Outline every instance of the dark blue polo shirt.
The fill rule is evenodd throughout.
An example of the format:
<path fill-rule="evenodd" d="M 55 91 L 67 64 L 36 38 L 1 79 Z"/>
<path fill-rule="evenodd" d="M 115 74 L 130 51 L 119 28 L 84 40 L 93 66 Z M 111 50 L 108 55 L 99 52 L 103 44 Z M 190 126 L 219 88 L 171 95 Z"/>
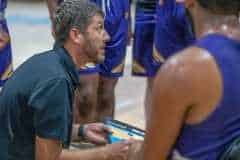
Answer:
<path fill-rule="evenodd" d="M 71 130 L 72 126 L 72 107 L 74 90 L 78 84 L 78 75 L 72 60 L 71 58 L 65 49 L 57 46 L 55 49 L 34 56 L 29 59 L 19 67 L 5 85 L 0 95 L 0 160 L 31 160 L 35 159 L 35 135 L 43 138 L 59 140 L 64 144 L 68 145 L 70 141 Z"/>

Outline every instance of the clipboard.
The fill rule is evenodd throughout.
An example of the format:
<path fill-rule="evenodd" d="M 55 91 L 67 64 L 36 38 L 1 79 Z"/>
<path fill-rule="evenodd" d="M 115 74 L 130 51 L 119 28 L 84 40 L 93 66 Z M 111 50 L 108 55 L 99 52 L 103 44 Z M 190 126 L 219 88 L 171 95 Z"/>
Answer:
<path fill-rule="evenodd" d="M 112 132 L 108 135 L 108 140 L 110 144 L 113 143 L 130 139 L 130 138 L 138 140 L 144 140 L 145 131 L 132 125 L 116 120 L 109 118 L 105 118 L 104 123 Z"/>

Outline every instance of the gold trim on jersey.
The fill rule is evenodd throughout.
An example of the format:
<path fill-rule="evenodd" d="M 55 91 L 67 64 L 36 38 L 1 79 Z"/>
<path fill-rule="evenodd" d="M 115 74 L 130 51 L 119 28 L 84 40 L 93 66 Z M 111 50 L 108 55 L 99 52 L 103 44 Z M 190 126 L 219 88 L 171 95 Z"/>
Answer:
<path fill-rule="evenodd" d="M 163 63 L 165 60 L 163 56 L 162 56 L 160 52 L 159 53 L 155 45 L 153 47 L 153 57 L 155 61 L 159 63 Z"/>
<path fill-rule="evenodd" d="M 123 61 L 121 64 L 120 64 L 114 68 L 113 68 L 111 72 L 114 73 L 119 73 L 123 72 L 124 68 L 124 64 L 125 65 Z"/>
<path fill-rule="evenodd" d="M 1 39 L 2 42 L 0 44 L 0 50 L 4 49 L 5 46 L 6 48 L 6 44 L 7 46 L 10 42 L 10 37 L 8 33 L 4 31 L 3 32 L 3 33 L 1 33 L 1 26 L 0 27 L 0 34 L 1 34 L 3 35 L 1 35 L 2 37 L 2 41 Z"/>
<path fill-rule="evenodd" d="M 96 64 L 92 62 L 89 62 L 87 63 L 82 66 L 80 66 L 80 69 L 82 69 L 95 68 L 96 66 Z"/>
<path fill-rule="evenodd" d="M 133 62 L 133 72 L 136 73 L 146 73 L 146 71 L 144 67 L 135 60 Z"/>
<path fill-rule="evenodd" d="M 5 71 L 1 76 L 0 78 L 1 80 L 5 80 L 9 78 L 12 74 L 13 73 L 13 69 L 12 64 L 9 64 Z"/>

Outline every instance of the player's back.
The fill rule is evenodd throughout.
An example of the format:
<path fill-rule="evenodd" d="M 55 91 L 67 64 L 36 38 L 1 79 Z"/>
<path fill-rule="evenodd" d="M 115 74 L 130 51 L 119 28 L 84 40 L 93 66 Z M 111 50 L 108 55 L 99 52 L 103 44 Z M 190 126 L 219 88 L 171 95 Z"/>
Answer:
<path fill-rule="evenodd" d="M 219 68 L 220 72 L 222 76 L 223 84 L 223 93 L 220 102 L 216 107 L 216 108 L 206 119 L 201 122 L 197 124 L 191 125 L 184 125 L 184 126 L 176 144 L 176 148 L 182 155 L 195 160 L 218 160 L 221 154 L 228 146 L 231 142 L 240 136 L 240 100 L 238 96 L 240 93 L 240 87 L 239 83 L 240 79 L 240 41 L 234 40 L 227 37 L 223 35 L 217 34 L 211 34 L 199 40 L 195 45 L 195 46 L 207 51 L 213 56 Z"/>

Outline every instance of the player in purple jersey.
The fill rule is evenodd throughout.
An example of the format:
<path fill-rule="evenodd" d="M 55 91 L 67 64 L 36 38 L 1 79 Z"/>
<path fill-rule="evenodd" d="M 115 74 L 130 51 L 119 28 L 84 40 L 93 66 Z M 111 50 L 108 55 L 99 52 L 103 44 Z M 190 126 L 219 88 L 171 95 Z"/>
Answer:
<path fill-rule="evenodd" d="M 147 83 L 145 99 L 145 111 L 148 112 L 148 108 L 149 100 L 151 96 L 152 87 L 155 75 L 163 62 L 171 55 L 190 44 L 194 39 L 190 24 L 183 4 L 176 3 L 175 0 L 167 0 L 163 5 L 161 2 L 162 0 L 155 1 L 151 1 L 137 0 L 136 21 L 134 38 L 133 55 L 133 75 L 147 77 Z"/>
<path fill-rule="evenodd" d="M 235 140 L 239 141 L 240 133 L 240 101 L 238 97 L 240 93 L 240 75 L 239 71 L 240 67 L 239 59 L 240 47 L 240 24 L 239 20 L 240 4 L 240 0 L 178 0 L 184 3 L 186 8 L 188 8 L 193 20 L 194 29 L 197 40 L 193 45 L 168 58 L 159 71 L 153 84 L 152 103 L 148 114 L 147 129 L 143 146 L 141 151 L 136 154 L 136 160 L 164 160 L 171 159 L 172 152 L 175 148 L 182 156 L 192 160 L 219 160 L 224 152 Z"/>
<path fill-rule="evenodd" d="M 7 24 L 5 17 L 5 10 L 7 6 L 7 0 L 0 0 L 0 91 L 1 89 L 1 88 L 11 75 L 13 70 L 12 63 L 12 53 L 9 34 Z"/>
<path fill-rule="evenodd" d="M 113 0 L 93 0 L 100 6 L 105 13 L 105 27 L 111 38 L 109 42 L 106 45 L 106 52 L 103 63 L 100 64 L 100 77 L 99 82 L 98 99 L 97 112 L 98 116 L 98 120 L 103 120 L 106 116 L 110 117 L 114 117 L 115 105 L 115 88 L 119 78 L 123 76 L 123 72 L 125 64 L 126 49 L 128 41 L 128 24 L 130 16 L 129 9 L 130 9 L 129 4 L 129 0 L 123 0 L 119 1 Z"/>
<path fill-rule="evenodd" d="M 156 5 L 158 0 L 137 0 L 136 3 L 135 19 L 135 23 L 133 39 L 134 39 L 133 44 L 133 55 L 132 70 L 132 74 L 135 76 L 140 76 L 147 77 L 147 84 L 145 100 L 145 111 L 147 111 L 147 102 L 150 95 L 150 90 L 149 90 L 152 83 L 153 69 L 154 64 L 152 58 L 153 53 L 154 33 L 156 21 Z"/>

